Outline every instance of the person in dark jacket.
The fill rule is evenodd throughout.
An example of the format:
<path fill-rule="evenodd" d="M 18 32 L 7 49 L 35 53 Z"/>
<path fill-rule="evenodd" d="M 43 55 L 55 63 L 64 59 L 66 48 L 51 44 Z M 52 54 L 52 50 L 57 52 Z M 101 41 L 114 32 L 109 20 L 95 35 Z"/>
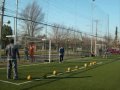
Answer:
<path fill-rule="evenodd" d="M 62 46 L 59 50 L 60 62 L 63 62 L 64 54 L 64 48 Z"/>
<path fill-rule="evenodd" d="M 17 80 L 18 79 L 18 75 L 17 64 L 17 55 L 20 61 L 20 57 L 17 45 L 14 45 L 14 39 L 10 39 L 10 44 L 7 45 L 6 48 L 7 62 L 7 79 L 11 79 L 11 75 L 12 67 L 12 65 L 14 69 L 12 70 L 14 70 L 14 74 L 13 79 Z"/>

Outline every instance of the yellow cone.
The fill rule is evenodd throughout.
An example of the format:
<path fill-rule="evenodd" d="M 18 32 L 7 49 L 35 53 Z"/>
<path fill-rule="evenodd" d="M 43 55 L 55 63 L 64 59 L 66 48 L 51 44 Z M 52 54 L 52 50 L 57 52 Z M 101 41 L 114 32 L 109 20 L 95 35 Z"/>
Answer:
<path fill-rule="evenodd" d="M 87 63 L 85 63 L 84 65 L 85 69 L 87 67 Z"/>
<path fill-rule="evenodd" d="M 76 66 L 75 65 L 75 69 L 78 69 L 80 67 Z"/>
<path fill-rule="evenodd" d="M 53 72 L 53 75 L 57 75 L 57 71 L 55 69 Z"/>
<path fill-rule="evenodd" d="M 67 70 L 69 73 L 71 70 L 71 68 L 69 66 Z"/>
<path fill-rule="evenodd" d="M 90 62 L 89 66 L 92 66 L 92 63 Z"/>
<path fill-rule="evenodd" d="M 32 79 L 31 75 L 28 75 L 27 78 L 27 80 L 31 80 Z"/>

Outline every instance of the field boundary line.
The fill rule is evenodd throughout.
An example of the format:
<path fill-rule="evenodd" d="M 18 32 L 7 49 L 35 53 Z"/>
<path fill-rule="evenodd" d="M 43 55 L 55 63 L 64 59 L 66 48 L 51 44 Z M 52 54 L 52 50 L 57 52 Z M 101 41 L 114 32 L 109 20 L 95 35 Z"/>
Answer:
<path fill-rule="evenodd" d="M 27 81 L 20 83 L 16 83 L 4 80 L 0 80 L 0 82 L 7 83 L 15 85 L 20 85 L 32 82 L 33 81 Z"/>
<path fill-rule="evenodd" d="M 18 65 L 18 68 L 30 66 L 33 66 L 43 64 L 49 64 L 46 62 L 42 63 L 35 64 L 23 65 Z M 4 68 L 0 68 L 0 70 L 5 69 L 7 68 L 5 66 Z"/>
<path fill-rule="evenodd" d="M 9 81 L 1 80 L 0 81 L 0 82 L 7 83 L 15 85 L 19 85 L 19 83 L 14 83 Z"/>
<path fill-rule="evenodd" d="M 0 82 L 7 83 L 15 85 L 21 85 L 29 83 L 34 81 L 35 80 L 44 80 L 42 79 L 34 79 L 34 80 L 22 82 L 23 83 L 16 83 L 4 80 L 0 80 Z M 24 67 L 28 66 L 31 66 L 43 64 L 49 64 L 47 63 L 40 63 L 36 64 L 24 65 L 19 66 L 20 68 L 26 66 Z M 102 62 L 98 62 L 95 64 L 99 64 L 97 65 L 104 64 Z M 80 69 L 84 69 L 86 67 L 83 66 L 79 68 L 76 70 Z M 50 75 L 48 76 L 46 77 L 52 77 L 57 76 L 55 75 Z M 61 75 L 66 73 L 58 73 L 57 75 Z M 7 69 L 5 68 L 0 68 L 1 69 Z M 73 71 L 77 71 L 75 70 L 70 70 Z M 67 74 L 69 72 L 66 71 Z M 120 61 L 119 59 L 118 61 Z M 110 63 L 110 62 L 109 61 L 109 63 Z"/>

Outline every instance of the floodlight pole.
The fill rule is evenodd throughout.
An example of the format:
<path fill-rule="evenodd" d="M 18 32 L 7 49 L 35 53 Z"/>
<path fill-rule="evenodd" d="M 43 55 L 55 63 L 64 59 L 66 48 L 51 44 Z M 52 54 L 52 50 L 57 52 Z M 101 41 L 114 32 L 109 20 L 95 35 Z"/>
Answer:
<path fill-rule="evenodd" d="M 18 10 L 18 0 L 16 0 L 16 23 L 15 27 L 15 31 L 14 35 L 15 34 L 14 42 L 16 45 L 17 39 L 17 22 Z"/>
<path fill-rule="evenodd" d="M 96 47 L 97 43 L 96 45 L 97 41 L 97 30 L 98 32 L 97 28 L 98 24 L 98 20 L 95 20 L 96 24 L 96 33 L 95 44 L 95 51 L 94 51 L 96 56 L 97 52 L 97 45 Z"/>
<path fill-rule="evenodd" d="M 108 48 L 109 46 L 109 15 L 107 15 L 108 19 L 107 21 L 108 23 Z"/>
<path fill-rule="evenodd" d="M 91 53 L 93 53 L 93 15 L 94 5 L 94 1 L 96 0 L 92 0 L 91 8 L 92 12 L 92 29 L 91 27 L 92 31 L 91 42 Z"/>
<path fill-rule="evenodd" d="M 4 12 L 5 0 L 3 0 L 2 3 L 2 9 L 1 16 L 0 29 L 0 42 L 1 44 L 1 40 L 2 34 L 1 36 L 2 32 L 1 34 L 3 23 L 3 18 Z"/>
<path fill-rule="evenodd" d="M 2 3 L 2 9 L 1 16 L 0 29 L 0 59 L 1 57 L 2 45 L 2 32 L 3 22 L 4 10 L 5 4 L 5 0 L 3 0 Z"/>

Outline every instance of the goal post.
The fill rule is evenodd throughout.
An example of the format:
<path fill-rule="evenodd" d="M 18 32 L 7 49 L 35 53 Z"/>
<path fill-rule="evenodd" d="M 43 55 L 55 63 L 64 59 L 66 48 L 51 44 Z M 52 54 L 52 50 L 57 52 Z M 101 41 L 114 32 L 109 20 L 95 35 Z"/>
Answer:
<path fill-rule="evenodd" d="M 14 35 L 7 35 L 6 37 L 10 38 L 14 38 L 16 36 Z"/>
<path fill-rule="evenodd" d="M 49 64 L 51 61 L 51 40 L 49 40 Z"/>
<path fill-rule="evenodd" d="M 52 56 L 51 52 L 52 54 L 52 49 L 51 51 L 52 47 L 52 40 L 50 39 L 42 38 L 28 37 L 24 37 L 26 38 L 21 40 L 25 40 L 22 42 L 25 44 L 22 44 L 22 48 L 24 48 L 26 45 L 29 46 L 29 44 L 33 42 L 36 46 L 35 55 L 36 59 L 35 57 L 36 61 L 41 62 L 46 62 L 51 63 L 52 59 L 51 61 Z"/>

